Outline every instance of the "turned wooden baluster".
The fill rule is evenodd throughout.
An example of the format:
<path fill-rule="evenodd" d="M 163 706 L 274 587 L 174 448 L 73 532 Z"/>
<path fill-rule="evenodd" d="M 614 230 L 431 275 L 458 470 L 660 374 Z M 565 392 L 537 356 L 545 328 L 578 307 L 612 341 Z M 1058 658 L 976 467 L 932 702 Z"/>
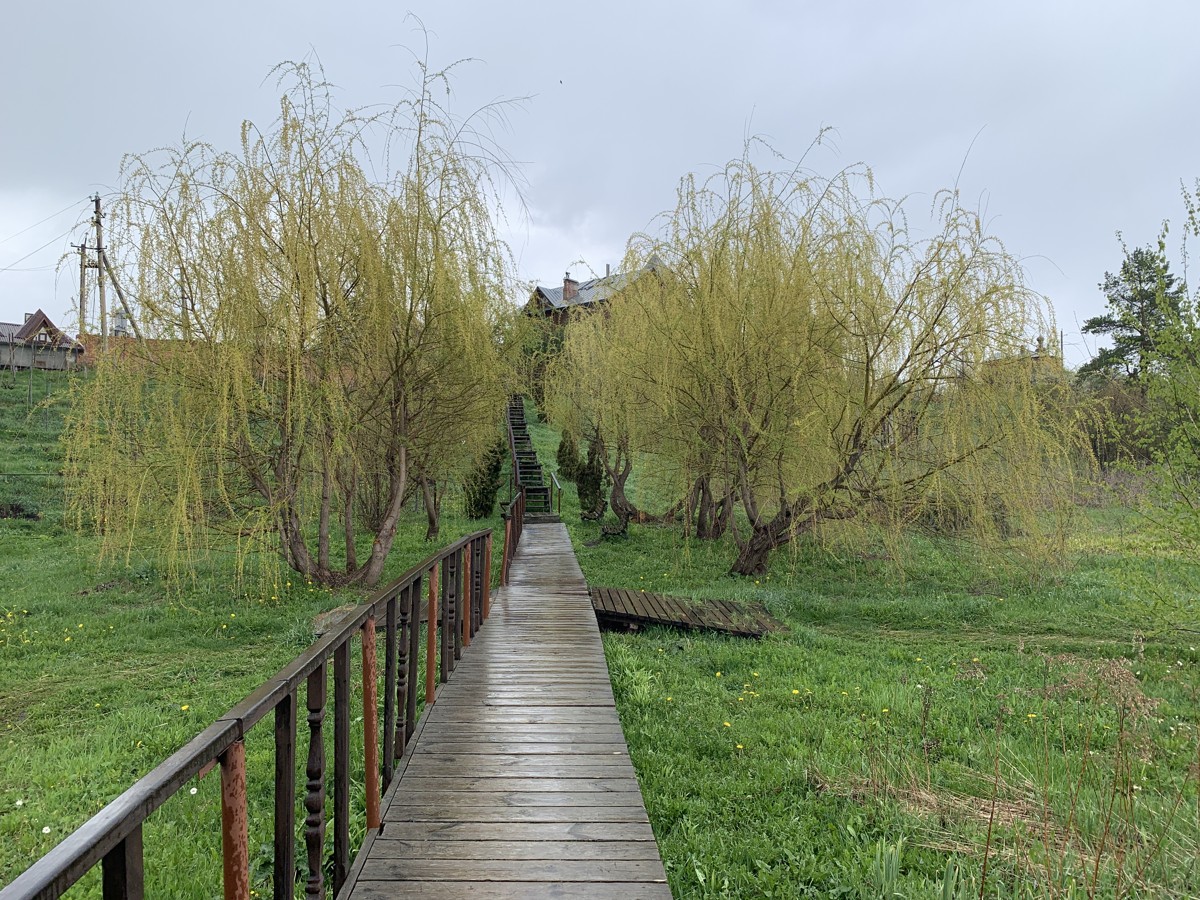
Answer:
<path fill-rule="evenodd" d="M 350 692 L 351 670 L 350 642 L 348 638 L 334 652 L 334 810 L 333 814 L 334 830 L 334 860 L 332 885 L 335 896 L 341 889 L 348 874 L 350 858 L 349 839 L 349 811 L 350 805 L 349 786 Z"/>
<path fill-rule="evenodd" d="M 385 672 L 384 748 L 383 771 L 383 787 L 385 791 L 394 777 L 396 755 L 389 751 L 394 745 L 396 739 L 398 674 L 397 669 L 397 649 L 398 643 L 397 626 L 398 614 L 397 610 L 398 602 L 397 597 L 392 597 L 387 602 L 385 610 L 385 648 L 384 652 Z"/>
<path fill-rule="evenodd" d="M 435 681 L 435 666 L 437 655 L 437 626 L 439 614 L 438 603 L 438 567 L 436 564 L 430 571 L 428 593 L 427 638 L 426 655 L 426 674 L 425 701 L 427 706 L 431 706 L 436 700 Z"/>
<path fill-rule="evenodd" d="M 408 688 L 405 699 L 404 726 L 406 741 L 411 739 L 416 727 L 417 707 L 417 686 L 419 674 L 417 670 L 420 642 L 420 629 L 419 625 L 422 591 L 422 582 L 418 576 L 410 587 L 409 596 L 410 621 L 408 654 L 409 666 Z"/>
<path fill-rule="evenodd" d="M 397 651 L 398 656 L 396 698 L 401 720 L 400 725 L 393 734 L 392 753 L 394 759 L 398 760 L 404 755 L 407 739 L 407 727 L 403 720 L 407 706 L 410 677 L 410 629 L 414 627 L 412 611 L 414 593 L 419 597 L 419 586 L 410 585 L 402 591 L 399 600 L 398 617 L 399 621 Z"/>
<path fill-rule="evenodd" d="M 464 583 L 465 590 L 460 601 L 461 615 L 460 640 L 463 647 L 469 648 L 474 624 L 474 615 L 471 585 L 472 581 L 470 545 L 463 551 L 463 560 L 465 568 L 465 573 L 462 579 Z"/>
<path fill-rule="evenodd" d="M 324 811 L 325 799 L 325 754 L 323 736 L 327 686 L 326 666 L 324 660 L 307 679 L 307 701 L 309 733 L 309 750 L 306 768 L 307 780 L 305 802 L 307 813 L 304 830 L 308 869 L 308 875 L 305 891 L 306 897 L 325 898 L 325 893 L 322 860 L 325 831 Z"/>
<path fill-rule="evenodd" d="M 439 581 L 440 600 L 438 604 L 440 633 L 439 665 L 440 669 L 440 683 L 446 683 L 449 679 L 453 654 L 453 640 L 451 634 L 453 618 L 450 606 L 452 600 L 450 556 L 441 560 L 441 571 Z"/>
<path fill-rule="evenodd" d="M 449 582 L 452 597 L 449 610 L 452 614 L 449 619 L 452 630 L 452 641 L 453 647 L 451 665 L 451 671 L 456 667 L 456 663 L 461 659 L 463 646 L 461 622 L 464 617 L 463 594 L 463 550 L 461 546 L 447 557 L 451 567 Z"/>

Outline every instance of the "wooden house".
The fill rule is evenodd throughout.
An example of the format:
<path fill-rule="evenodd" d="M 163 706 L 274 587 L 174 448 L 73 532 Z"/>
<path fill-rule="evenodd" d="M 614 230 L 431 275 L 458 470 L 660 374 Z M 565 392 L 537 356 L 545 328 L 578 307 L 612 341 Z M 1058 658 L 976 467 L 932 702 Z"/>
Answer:
<path fill-rule="evenodd" d="M 22 324 L 0 322 L 0 368 L 61 370 L 72 369 L 79 365 L 84 349 L 80 343 L 70 338 L 50 320 L 40 308 L 34 313 L 27 313 Z"/>
<path fill-rule="evenodd" d="M 527 315 L 550 318 L 556 326 L 564 324 L 573 313 L 596 308 L 607 302 L 611 297 L 631 284 L 644 273 L 653 272 L 660 263 L 655 259 L 638 271 L 629 273 L 613 273 L 607 265 L 605 276 L 581 282 L 571 278 L 570 273 L 566 273 L 561 287 L 536 287 L 524 310 Z"/>

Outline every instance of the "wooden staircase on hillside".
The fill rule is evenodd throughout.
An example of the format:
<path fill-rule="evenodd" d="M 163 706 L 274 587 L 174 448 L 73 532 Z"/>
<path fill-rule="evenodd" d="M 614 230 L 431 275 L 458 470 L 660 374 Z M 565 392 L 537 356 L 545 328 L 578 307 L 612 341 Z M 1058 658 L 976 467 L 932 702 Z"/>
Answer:
<path fill-rule="evenodd" d="M 526 500 L 525 504 L 526 520 L 549 522 L 559 521 L 553 510 L 551 499 L 551 490 L 532 444 L 525 415 L 524 400 L 521 395 L 513 395 L 509 401 L 507 412 L 514 477 L 517 485 L 525 491 Z"/>

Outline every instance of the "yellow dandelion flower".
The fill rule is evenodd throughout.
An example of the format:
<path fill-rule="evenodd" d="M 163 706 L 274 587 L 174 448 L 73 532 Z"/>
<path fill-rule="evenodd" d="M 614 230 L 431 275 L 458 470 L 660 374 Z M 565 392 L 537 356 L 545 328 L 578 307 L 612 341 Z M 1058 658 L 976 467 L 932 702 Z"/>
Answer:
<path fill-rule="evenodd" d="M 742 744 L 737 744 L 736 747 L 736 749 L 740 750 L 744 749 Z"/>
<path fill-rule="evenodd" d="M 882 713 L 885 714 L 889 713 L 889 708 L 885 707 L 883 708 L 882 709 Z"/>
<path fill-rule="evenodd" d="M 671 702 L 673 701 L 673 697 L 669 696 L 665 698 L 667 702 Z"/>
<path fill-rule="evenodd" d="M 724 727 L 731 727 L 731 723 L 727 721 L 726 721 L 722 723 Z"/>
<path fill-rule="evenodd" d="M 185 704 L 180 706 L 180 710 L 183 711 L 188 711 L 191 707 L 187 704 Z"/>
<path fill-rule="evenodd" d="M 752 673 L 753 677 L 759 677 L 759 672 L 755 671 L 753 672 Z"/>
<path fill-rule="evenodd" d="M 722 676 L 722 674 L 719 670 L 715 673 L 715 677 L 719 677 L 718 678 Z"/>
<path fill-rule="evenodd" d="M 797 689 L 793 689 L 792 692 L 793 695 L 797 695 L 801 692 Z"/>
<path fill-rule="evenodd" d="M 1035 713 L 1031 713 L 1027 714 L 1027 719 L 1033 719 L 1037 718 L 1037 714 Z"/>

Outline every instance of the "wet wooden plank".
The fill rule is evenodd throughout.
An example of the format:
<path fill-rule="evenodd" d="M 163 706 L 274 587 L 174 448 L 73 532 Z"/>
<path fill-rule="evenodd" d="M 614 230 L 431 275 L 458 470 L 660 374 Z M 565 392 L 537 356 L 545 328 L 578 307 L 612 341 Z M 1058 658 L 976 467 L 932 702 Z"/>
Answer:
<path fill-rule="evenodd" d="M 463 822 L 404 822 L 385 822 L 381 833 L 383 837 L 408 840 L 439 839 L 486 841 L 507 840 L 638 841 L 654 841 L 649 823 L 606 823 L 588 822 L 566 823 L 485 823 Z"/>
<path fill-rule="evenodd" d="M 648 819 L 644 806 L 626 807 L 578 806 L 543 807 L 498 805 L 494 806 L 444 804 L 439 806 L 409 807 L 394 805 L 388 807 L 383 819 L 384 823 L 401 822 L 447 822 L 500 823 L 511 825 L 517 823 L 647 823 Z"/>
<path fill-rule="evenodd" d="M 657 845 L 652 841 L 538 841 L 400 840 L 381 838 L 375 842 L 378 859 L 447 859 L 470 860 L 478 859 L 515 860 L 651 860 L 658 858 Z"/>
<path fill-rule="evenodd" d="M 405 779 L 406 790 L 417 791 L 458 790 L 467 792 L 476 791 L 616 792 L 625 792 L 639 790 L 636 778 L 629 776 L 592 777 L 578 778 L 538 778 L 503 776 L 454 777 L 413 775 Z"/>
<path fill-rule="evenodd" d="M 672 900 L 668 885 L 656 883 L 597 883 L 493 882 L 447 881 L 433 882 L 406 881 L 397 882 L 363 881 L 352 891 L 351 900 L 406 900 L 410 898 L 437 898 L 441 900 Z"/>
<path fill-rule="evenodd" d="M 505 859 L 479 860 L 409 859 L 375 858 L 367 860 L 360 877 L 360 881 L 428 881 L 461 880 L 468 872 L 474 880 L 492 882 L 569 882 L 582 883 L 623 881 L 628 882 L 665 881 L 659 860 L 512 860 Z"/>
<path fill-rule="evenodd" d="M 614 807 L 621 806 L 635 807 L 641 804 L 641 794 L 634 783 L 632 790 L 599 792 L 595 791 L 482 790 L 470 791 L 458 791 L 448 788 L 419 791 L 409 790 L 397 795 L 391 804 L 392 808 L 433 806 L 451 808 L 497 807 L 600 806 Z"/>

